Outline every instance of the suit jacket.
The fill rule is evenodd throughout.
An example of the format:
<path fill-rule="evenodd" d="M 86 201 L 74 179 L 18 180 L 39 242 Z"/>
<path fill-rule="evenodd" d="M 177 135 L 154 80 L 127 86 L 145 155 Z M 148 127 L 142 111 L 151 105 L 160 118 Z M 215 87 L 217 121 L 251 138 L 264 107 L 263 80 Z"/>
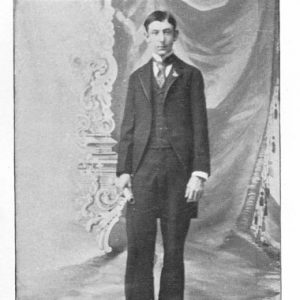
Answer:
<path fill-rule="evenodd" d="M 202 171 L 210 174 L 209 142 L 208 138 L 207 117 L 204 89 L 203 77 L 200 71 L 196 68 L 185 63 L 174 55 L 173 66 L 170 76 L 172 76 L 167 82 L 164 97 L 164 110 L 171 144 L 188 176 L 194 171 Z M 123 173 L 135 174 L 138 169 L 146 149 L 150 135 L 152 118 L 151 77 L 153 70 L 152 59 L 147 63 L 138 69 L 130 76 L 123 120 L 121 128 L 121 134 L 118 149 L 117 177 Z"/>

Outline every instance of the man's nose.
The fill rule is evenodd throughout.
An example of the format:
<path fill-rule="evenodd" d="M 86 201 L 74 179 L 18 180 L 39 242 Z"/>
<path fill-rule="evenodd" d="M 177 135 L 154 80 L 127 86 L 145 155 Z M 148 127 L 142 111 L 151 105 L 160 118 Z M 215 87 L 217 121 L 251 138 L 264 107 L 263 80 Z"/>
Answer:
<path fill-rule="evenodd" d="M 160 34 L 159 32 L 158 38 L 160 42 L 164 42 L 165 37 L 163 32 L 161 32 Z"/>

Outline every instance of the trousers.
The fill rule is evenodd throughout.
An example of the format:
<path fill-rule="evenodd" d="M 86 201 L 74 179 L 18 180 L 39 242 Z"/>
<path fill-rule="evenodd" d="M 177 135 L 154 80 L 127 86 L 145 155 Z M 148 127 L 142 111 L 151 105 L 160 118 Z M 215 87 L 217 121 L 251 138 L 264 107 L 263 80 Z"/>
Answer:
<path fill-rule="evenodd" d="M 163 265 L 160 280 L 159 300 L 183 300 L 184 294 L 184 245 L 190 223 L 190 216 L 187 203 L 184 195 L 188 177 L 186 172 L 172 148 L 167 148 L 163 149 L 148 149 L 138 170 L 132 179 L 133 203 L 127 205 L 126 216 L 126 227 L 128 244 L 128 248 L 125 281 L 125 292 L 126 300 L 154 300 L 154 280 L 153 273 L 155 249 L 155 245 L 157 230 L 157 218 L 160 218 L 161 229 L 164 252 Z"/>

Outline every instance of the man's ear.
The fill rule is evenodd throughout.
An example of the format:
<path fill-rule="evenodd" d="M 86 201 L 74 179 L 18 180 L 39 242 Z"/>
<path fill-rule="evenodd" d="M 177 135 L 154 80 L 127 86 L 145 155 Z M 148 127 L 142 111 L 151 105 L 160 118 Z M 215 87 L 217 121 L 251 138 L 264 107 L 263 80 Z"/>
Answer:
<path fill-rule="evenodd" d="M 149 35 L 148 31 L 145 30 L 144 33 L 145 38 L 148 43 L 149 40 Z"/>

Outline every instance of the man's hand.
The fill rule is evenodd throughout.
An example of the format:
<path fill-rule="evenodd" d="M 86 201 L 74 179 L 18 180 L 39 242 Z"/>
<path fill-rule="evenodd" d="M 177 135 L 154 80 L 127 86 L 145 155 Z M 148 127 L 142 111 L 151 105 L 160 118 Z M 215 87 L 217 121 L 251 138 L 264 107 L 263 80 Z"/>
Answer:
<path fill-rule="evenodd" d="M 195 176 L 191 176 L 187 185 L 185 193 L 185 197 L 187 198 L 187 202 L 194 202 L 199 201 L 202 196 L 204 192 L 204 184 L 205 180 L 204 180 L 199 177 Z"/>
<path fill-rule="evenodd" d="M 122 191 L 126 188 L 129 188 L 130 190 L 131 186 L 131 178 L 130 174 L 127 174 L 125 173 L 121 175 L 116 179 L 116 185 L 120 192 L 124 192 Z"/>

